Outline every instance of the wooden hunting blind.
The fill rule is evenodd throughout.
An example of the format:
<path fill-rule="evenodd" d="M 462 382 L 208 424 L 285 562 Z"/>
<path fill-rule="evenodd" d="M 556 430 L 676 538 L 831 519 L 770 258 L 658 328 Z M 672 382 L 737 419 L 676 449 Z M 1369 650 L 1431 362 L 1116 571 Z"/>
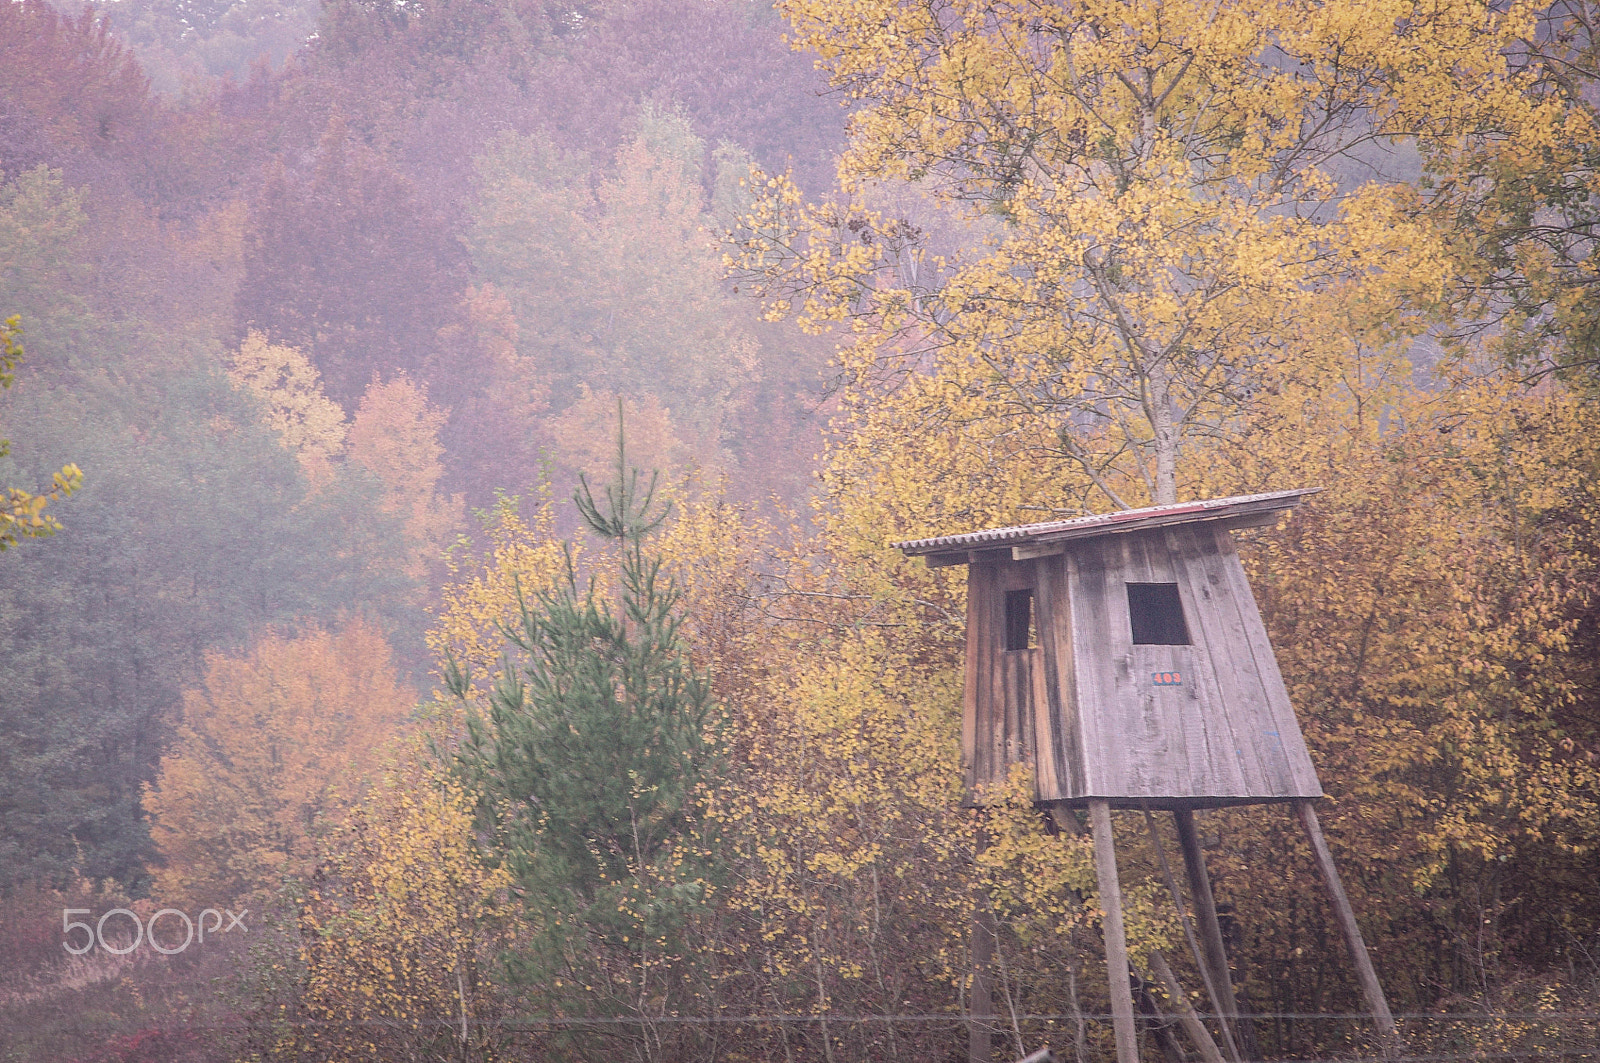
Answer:
<path fill-rule="evenodd" d="M 968 565 L 968 599 L 963 728 L 963 768 L 969 804 L 981 806 L 995 799 L 1015 764 L 1032 767 L 1035 802 L 1061 816 L 1067 808 L 1088 807 L 1094 840 L 1120 1063 L 1138 1063 L 1136 1035 L 1127 962 L 1110 810 L 1172 810 L 1198 924 L 1199 965 L 1230 1055 L 1238 1061 L 1251 1055 L 1253 1036 L 1240 1014 L 1193 816 L 1196 809 L 1273 802 L 1293 802 L 1379 1032 L 1385 1058 L 1397 1058 L 1398 1034 L 1318 822 L 1313 802 L 1323 794 L 1230 532 L 1273 524 L 1312 490 L 1293 490 L 1156 507 L 896 543 L 907 555 L 923 557 L 930 566 Z M 993 921 L 979 909 L 974 927 L 970 1061 L 989 1063 L 992 1026 Z"/>
<path fill-rule="evenodd" d="M 1167 506 L 899 543 L 900 549 L 933 565 L 969 565 L 963 764 L 970 800 L 982 804 L 985 790 L 1003 784 L 1013 764 L 1033 765 L 1036 801 L 1077 806 L 1102 797 L 1114 807 L 1198 808 L 1323 796 L 1243 568 L 1233 548 L 1231 530 L 1274 523 L 1309 491 L 1299 490 Z"/>

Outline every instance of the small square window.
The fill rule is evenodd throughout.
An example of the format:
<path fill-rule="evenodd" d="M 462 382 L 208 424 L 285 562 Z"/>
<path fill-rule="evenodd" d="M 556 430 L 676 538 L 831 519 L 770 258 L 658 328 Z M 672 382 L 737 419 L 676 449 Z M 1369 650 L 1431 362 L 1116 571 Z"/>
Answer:
<path fill-rule="evenodd" d="M 1137 645 L 1191 645 L 1176 583 L 1127 583 L 1127 591 L 1133 643 Z"/>
<path fill-rule="evenodd" d="M 1007 592 L 1005 599 L 1005 649 L 1009 651 L 1030 649 L 1034 646 L 1033 601 L 1033 590 L 1019 590 Z"/>

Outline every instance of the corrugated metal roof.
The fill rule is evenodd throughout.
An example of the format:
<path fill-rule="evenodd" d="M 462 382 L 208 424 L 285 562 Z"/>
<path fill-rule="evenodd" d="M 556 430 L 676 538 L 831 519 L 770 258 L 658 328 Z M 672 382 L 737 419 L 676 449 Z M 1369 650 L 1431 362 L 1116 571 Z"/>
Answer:
<path fill-rule="evenodd" d="M 1198 521 L 1250 515 L 1292 508 L 1305 495 L 1317 492 L 1319 487 L 1157 506 L 1090 516 L 894 543 L 895 547 L 912 556 L 940 555 L 1042 542 L 1060 542 Z"/>

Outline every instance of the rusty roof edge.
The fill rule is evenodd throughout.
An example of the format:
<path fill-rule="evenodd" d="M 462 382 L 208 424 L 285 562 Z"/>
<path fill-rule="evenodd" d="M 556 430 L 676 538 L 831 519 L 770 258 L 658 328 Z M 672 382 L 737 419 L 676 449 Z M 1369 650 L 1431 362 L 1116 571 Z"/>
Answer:
<path fill-rule="evenodd" d="M 909 556 L 925 556 L 1029 542 L 1058 542 L 1203 520 L 1292 508 L 1305 496 L 1319 492 L 1322 488 L 1301 488 L 1282 491 L 1173 504 L 1034 524 L 982 530 L 961 534 L 890 543 Z"/>

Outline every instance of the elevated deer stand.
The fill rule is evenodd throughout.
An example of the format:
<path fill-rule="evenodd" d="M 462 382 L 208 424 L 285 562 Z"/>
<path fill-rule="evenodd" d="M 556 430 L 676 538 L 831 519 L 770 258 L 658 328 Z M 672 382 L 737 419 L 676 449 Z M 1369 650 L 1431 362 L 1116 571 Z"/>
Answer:
<path fill-rule="evenodd" d="M 1310 491 L 1300 490 L 1159 507 L 899 543 L 905 554 L 924 557 L 931 567 L 968 564 L 969 585 L 962 763 L 970 801 L 982 805 L 986 787 L 1000 787 L 1016 762 L 1033 767 L 1037 801 L 1043 808 L 1088 808 L 1093 833 L 1119 1063 L 1137 1063 L 1137 1049 L 1110 810 L 1167 809 L 1174 813 L 1202 941 L 1200 962 L 1226 1019 L 1238 1013 L 1217 914 L 1193 821 L 1193 810 L 1255 803 L 1292 802 L 1307 836 L 1388 1058 L 1399 1052 L 1394 1023 L 1321 831 L 1312 801 L 1323 795 L 1229 531 L 1272 524 Z M 989 1027 L 978 1020 L 993 1013 L 985 956 L 994 946 L 986 916 L 975 924 L 972 1063 L 989 1063 Z"/>

